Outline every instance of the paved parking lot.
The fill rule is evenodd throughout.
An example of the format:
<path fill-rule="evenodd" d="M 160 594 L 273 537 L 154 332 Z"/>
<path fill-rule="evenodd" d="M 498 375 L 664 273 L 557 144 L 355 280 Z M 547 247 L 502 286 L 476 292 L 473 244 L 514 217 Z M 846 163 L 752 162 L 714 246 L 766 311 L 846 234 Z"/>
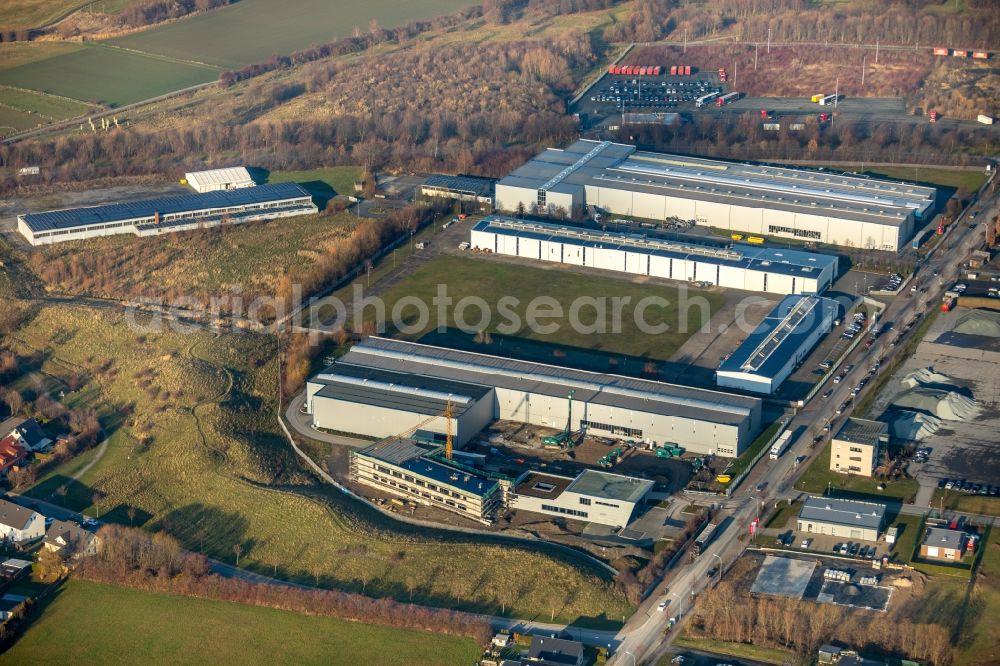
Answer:
<path fill-rule="evenodd" d="M 605 74 L 569 112 L 584 115 L 589 119 L 588 125 L 596 124 L 606 117 L 625 112 L 665 112 L 694 111 L 696 98 L 709 93 L 726 93 L 726 87 L 719 82 L 717 74 L 700 73 L 690 76 L 633 76 Z"/>

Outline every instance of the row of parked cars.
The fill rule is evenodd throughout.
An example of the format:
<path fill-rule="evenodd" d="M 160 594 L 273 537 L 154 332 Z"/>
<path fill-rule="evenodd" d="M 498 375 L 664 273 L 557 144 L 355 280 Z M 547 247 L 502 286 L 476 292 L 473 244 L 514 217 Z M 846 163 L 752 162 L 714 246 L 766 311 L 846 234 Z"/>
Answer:
<path fill-rule="evenodd" d="M 849 340 L 854 338 L 864 329 L 867 316 L 865 312 L 858 312 L 853 315 L 853 319 L 843 334 L 842 337 Z"/>
<path fill-rule="evenodd" d="M 833 550 L 834 554 L 847 555 L 864 559 L 874 559 L 877 551 L 876 547 L 848 541 L 849 542 L 836 544 Z"/>
<path fill-rule="evenodd" d="M 637 80 L 630 82 L 615 83 L 589 98 L 594 102 L 613 103 L 617 106 L 632 107 L 651 107 L 674 106 L 680 103 L 693 101 L 697 98 L 710 93 L 721 93 L 722 89 L 717 86 L 713 86 L 706 81 L 692 81 L 648 83 L 639 84 Z"/>
<path fill-rule="evenodd" d="M 993 486 L 989 484 L 981 484 L 969 482 L 963 479 L 955 480 L 943 478 L 939 480 L 938 487 L 948 490 L 952 490 L 972 495 L 991 496 L 995 497 L 1000 495 L 1000 486 Z"/>
<path fill-rule="evenodd" d="M 883 291 L 897 291 L 903 280 L 902 276 L 897 273 L 892 273 L 889 277 L 886 283 L 882 288 Z"/>

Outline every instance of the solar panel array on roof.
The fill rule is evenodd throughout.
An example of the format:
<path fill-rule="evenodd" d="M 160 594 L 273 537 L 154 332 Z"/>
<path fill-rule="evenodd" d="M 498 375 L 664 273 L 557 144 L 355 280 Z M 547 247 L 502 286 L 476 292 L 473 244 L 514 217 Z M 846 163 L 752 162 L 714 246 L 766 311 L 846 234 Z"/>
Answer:
<path fill-rule="evenodd" d="M 135 220 L 180 213 L 195 213 L 199 211 L 282 201 L 297 198 L 310 197 L 309 193 L 296 183 L 283 183 L 231 190 L 191 194 L 82 208 L 69 209 L 26 214 L 21 217 L 34 233 L 58 229 L 71 229 L 92 225 Z"/>
<path fill-rule="evenodd" d="M 431 175 L 425 179 L 424 186 L 428 187 L 444 189 L 449 191 L 473 193 L 479 196 L 491 196 L 495 182 L 493 179 L 464 176 L 436 175 Z"/>

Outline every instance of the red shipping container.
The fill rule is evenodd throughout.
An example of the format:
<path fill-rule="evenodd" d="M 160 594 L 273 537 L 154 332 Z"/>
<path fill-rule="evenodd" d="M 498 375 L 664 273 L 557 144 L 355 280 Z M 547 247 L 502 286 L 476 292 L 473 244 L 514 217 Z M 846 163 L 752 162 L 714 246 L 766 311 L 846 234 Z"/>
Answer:
<path fill-rule="evenodd" d="M 661 67 L 659 66 L 655 66 L 654 69 L 654 76 L 659 76 L 661 73 Z"/>
<path fill-rule="evenodd" d="M 677 66 L 671 66 L 670 69 L 670 76 L 676 76 L 677 74 Z"/>
<path fill-rule="evenodd" d="M 975 59 L 989 59 L 989 52 L 983 51 L 974 51 L 972 57 Z"/>
<path fill-rule="evenodd" d="M 933 50 L 933 55 L 944 56 L 948 56 L 950 51 L 946 48 L 935 47 Z"/>
<path fill-rule="evenodd" d="M 685 76 L 690 76 L 691 74 L 691 66 L 687 65 L 689 66 L 685 66 L 685 73 L 684 71 Z"/>
<path fill-rule="evenodd" d="M 964 50 L 953 50 L 952 52 L 952 56 L 954 57 L 967 58 L 969 54 L 969 52 Z"/>
<path fill-rule="evenodd" d="M 608 69 L 608 74 L 614 74 L 614 66 L 609 66 Z"/>
<path fill-rule="evenodd" d="M 623 73 L 626 75 L 631 75 L 632 73 L 632 67 L 630 66 L 625 66 L 624 69 Z"/>
<path fill-rule="evenodd" d="M 647 75 L 647 67 L 640 67 L 640 75 L 644 76 Z"/>
<path fill-rule="evenodd" d="M 614 69 L 614 74 L 619 75 L 621 74 L 621 66 L 615 66 Z"/>

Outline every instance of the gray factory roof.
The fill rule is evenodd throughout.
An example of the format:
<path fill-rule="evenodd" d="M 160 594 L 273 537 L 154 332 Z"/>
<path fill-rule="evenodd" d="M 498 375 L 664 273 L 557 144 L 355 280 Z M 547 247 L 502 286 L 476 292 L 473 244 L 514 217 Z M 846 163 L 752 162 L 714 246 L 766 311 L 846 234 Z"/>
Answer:
<path fill-rule="evenodd" d="M 500 181 L 498 185 L 568 193 L 587 187 L 599 187 L 745 206 L 819 214 L 884 224 L 902 225 L 912 212 L 926 210 L 934 201 L 936 189 L 907 183 L 819 171 L 722 161 L 695 157 L 636 151 L 633 146 L 580 139 L 565 150 L 547 149 Z"/>
<path fill-rule="evenodd" d="M 884 438 L 888 437 L 888 424 L 884 422 L 855 418 L 848 418 L 837 433 L 834 439 L 849 442 L 877 446 Z"/>
<path fill-rule="evenodd" d="M 653 481 L 614 474 L 597 470 L 586 469 L 567 487 L 566 491 L 603 499 L 634 503 L 638 501 L 650 491 L 654 485 Z"/>
<path fill-rule="evenodd" d="M 638 234 L 606 231 L 591 228 L 522 220 L 501 216 L 492 215 L 481 220 L 474 226 L 474 230 L 529 239 L 549 241 L 595 248 L 611 248 L 679 259 L 696 260 L 701 262 L 795 276 L 817 277 L 825 268 L 831 268 L 831 279 L 838 261 L 837 257 L 819 253 L 780 248 L 772 248 L 733 243 L 726 247 L 705 243 L 683 242 Z"/>
<path fill-rule="evenodd" d="M 789 295 L 782 299 L 756 328 L 719 368 L 719 372 L 752 374 L 763 377 L 774 377 L 794 353 L 823 322 L 824 318 L 834 319 L 839 310 L 838 302 L 829 299 L 813 296 Z"/>
<path fill-rule="evenodd" d="M 760 399 L 615 375 L 596 373 L 371 336 L 355 346 L 324 372 L 316 376 L 312 381 L 326 383 L 335 379 L 343 365 L 361 366 L 492 387 L 502 387 L 562 398 L 571 390 L 575 390 L 575 400 L 728 425 L 741 425 L 761 406 Z"/>
<path fill-rule="evenodd" d="M 474 194 L 480 196 L 492 196 L 495 180 L 488 178 L 465 176 L 454 176 L 437 174 L 427 177 L 424 181 L 423 186 L 444 189 L 450 191 Z"/>
<path fill-rule="evenodd" d="M 21 216 L 30 229 L 35 233 L 57 229 L 71 229 L 90 225 L 129 221 L 153 217 L 157 213 L 165 215 L 281 201 L 310 196 L 302 187 L 294 183 L 283 183 L 221 191 L 196 193 L 131 202 L 27 214 Z"/>
<path fill-rule="evenodd" d="M 873 529 L 880 529 L 883 521 L 886 508 L 884 504 L 842 499 L 812 496 L 806 499 L 805 503 L 799 514 L 799 520 Z"/>
<path fill-rule="evenodd" d="M 958 550 L 962 548 L 965 535 L 963 531 L 934 527 L 929 527 L 925 532 L 922 544 L 931 547 L 935 547 Z"/>
<path fill-rule="evenodd" d="M 403 373 L 336 363 L 333 372 L 324 382 L 325 386 L 315 394 L 322 397 L 428 415 L 442 414 L 450 400 L 455 416 L 461 415 L 476 401 L 488 393 L 489 389 L 478 385 L 408 373 Z"/>

